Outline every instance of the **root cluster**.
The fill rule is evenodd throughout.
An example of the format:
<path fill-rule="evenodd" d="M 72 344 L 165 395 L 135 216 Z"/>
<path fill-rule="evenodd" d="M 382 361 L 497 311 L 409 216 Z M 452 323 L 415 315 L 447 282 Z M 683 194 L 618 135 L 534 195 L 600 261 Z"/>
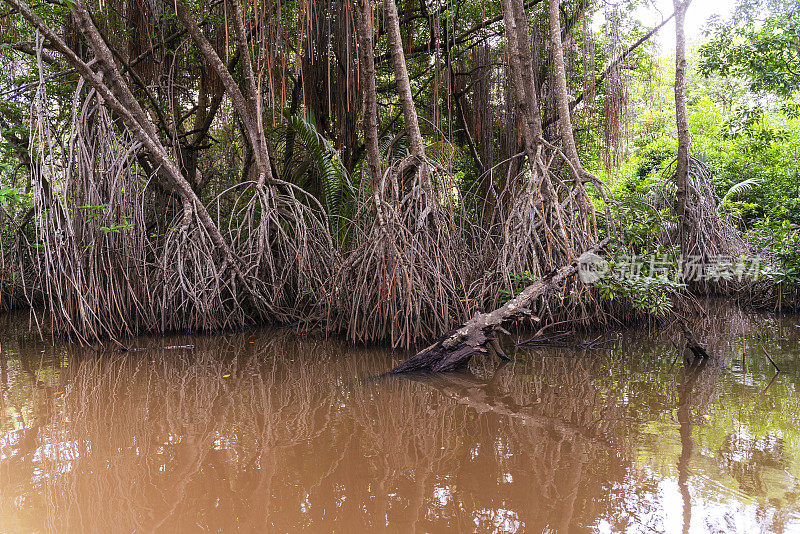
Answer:
<path fill-rule="evenodd" d="M 408 346 L 421 338 L 429 338 L 454 327 L 470 313 L 469 285 L 472 274 L 463 216 L 456 217 L 458 209 L 449 195 L 452 187 L 445 170 L 430 160 L 419 161 L 412 156 L 397 163 L 385 172 L 378 191 L 373 192 L 374 216 L 359 237 L 357 245 L 343 263 L 335 279 L 330 310 L 333 329 L 345 331 L 352 341 L 374 341 L 388 339 L 395 345 Z M 409 189 L 402 186 L 409 182 L 413 184 Z"/>
<path fill-rule="evenodd" d="M 156 174 L 144 175 L 134 156 L 138 147 L 134 140 L 118 139 L 106 110 L 90 95 L 78 108 L 70 153 L 75 155 L 62 170 L 46 166 L 54 151 L 41 150 L 41 171 L 37 176 L 37 244 L 29 259 L 45 300 L 51 330 L 86 341 L 114 339 L 149 331 L 197 330 L 216 331 L 264 321 L 345 333 L 354 342 L 388 341 L 404 348 L 448 331 L 479 311 L 494 306 L 518 288 L 517 273 L 537 278 L 569 261 L 597 235 L 579 215 L 578 198 L 554 169 L 559 154 L 542 145 L 537 162 L 508 185 L 509 206 L 496 209 L 490 227 L 466 210 L 468 205 L 445 166 L 426 157 L 410 156 L 397 160 L 384 172 L 378 188 L 362 202 L 359 215 L 349 222 L 351 239 L 344 244 L 333 239 L 325 211 L 296 186 L 276 180 L 270 183 L 247 182 L 220 193 L 207 206 L 233 254 L 228 259 L 200 219 L 199 209 L 159 187 Z M 584 322 L 595 315 L 590 293 L 578 286 L 558 305 Z M 544 298 L 535 309 L 550 320 L 563 319 Z"/>
<path fill-rule="evenodd" d="M 598 240 L 594 210 L 582 188 L 569 179 L 570 161 L 558 150 L 542 140 L 529 167 L 508 181 L 490 218 L 476 212 L 445 166 L 425 156 L 412 155 L 392 162 L 371 194 L 358 201 L 357 215 L 346 222 L 348 239 L 334 239 L 324 208 L 296 185 L 277 180 L 240 183 L 206 201 L 206 209 L 231 252 L 227 255 L 203 221 L 201 210 L 159 185 L 157 169 L 147 173 L 134 156 L 139 148 L 135 140 L 119 137 L 107 112 L 91 92 L 76 108 L 70 147 L 61 150 L 49 145 L 42 127 L 36 183 L 36 242 L 29 244 L 26 263 L 35 280 L 31 284 L 43 297 L 51 330 L 89 342 L 148 332 L 183 330 L 218 331 L 266 321 L 343 333 L 353 342 L 388 341 L 401 348 L 448 332 L 479 311 L 492 309 L 524 286 L 567 263 Z M 570 281 L 561 293 L 541 297 L 531 307 L 531 321 L 539 326 L 563 322 L 585 325 L 608 322 L 611 308 L 586 286 Z M 70 156 L 61 168 L 53 164 L 64 153 Z"/>
<path fill-rule="evenodd" d="M 663 233 L 660 237 L 662 244 L 666 246 L 680 246 L 685 262 L 694 262 L 683 267 L 690 277 L 689 284 L 694 291 L 705 292 L 716 292 L 728 290 L 728 282 L 724 279 L 718 279 L 712 282 L 704 279 L 703 275 L 708 274 L 708 266 L 715 257 L 736 257 L 747 252 L 746 242 L 729 221 L 725 220 L 718 211 L 720 200 L 714 190 L 711 172 L 701 160 L 690 156 L 687 186 L 687 198 L 683 224 L 665 224 Z M 662 180 L 654 190 L 654 205 L 658 208 L 666 208 L 671 215 L 678 217 L 675 205 L 675 185 L 672 179 L 675 167 L 674 162 L 665 169 Z M 700 277 L 694 277 L 694 271 L 699 271 Z M 681 225 L 685 235 L 681 239 Z"/>

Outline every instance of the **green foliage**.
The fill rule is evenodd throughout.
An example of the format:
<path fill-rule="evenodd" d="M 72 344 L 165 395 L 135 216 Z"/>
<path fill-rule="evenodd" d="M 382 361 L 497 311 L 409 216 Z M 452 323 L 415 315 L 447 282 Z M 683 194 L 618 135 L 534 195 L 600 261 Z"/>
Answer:
<path fill-rule="evenodd" d="M 679 271 L 675 250 L 658 247 L 647 254 L 638 254 L 634 259 L 623 249 L 609 251 L 608 274 L 593 284 L 605 300 L 623 299 L 635 309 L 657 317 L 666 317 L 673 309 L 672 296 L 686 287 L 674 275 Z M 631 269 L 631 261 L 635 262 L 635 269 Z"/>
<path fill-rule="evenodd" d="M 354 187 L 340 153 L 318 128 L 313 112 L 307 108 L 293 114 L 287 109 L 282 112 L 285 119 L 285 127 L 276 128 L 272 134 L 275 141 L 274 153 L 276 161 L 282 162 L 280 177 L 284 180 L 298 186 L 318 200 L 323 207 L 329 219 L 331 232 L 336 237 L 345 239 L 345 221 L 353 216 L 355 207 L 354 199 L 359 187 Z"/>
<path fill-rule="evenodd" d="M 740 3 L 730 21 L 714 20 L 710 30 L 711 38 L 702 46 L 700 72 L 704 74 L 716 74 L 739 77 L 747 80 L 751 91 L 755 93 L 768 92 L 786 96 L 795 92 L 800 84 L 800 3 L 796 0 L 763 2 L 745 1 Z"/>
<path fill-rule="evenodd" d="M 347 171 L 341 159 L 339 152 L 334 148 L 333 144 L 318 131 L 313 114 L 309 111 L 292 114 L 287 110 L 284 115 L 288 125 L 299 137 L 306 157 L 305 161 L 295 162 L 288 168 L 284 168 L 284 174 L 289 181 L 301 185 L 309 185 L 308 181 L 312 172 L 321 186 L 323 203 L 329 215 L 336 218 L 342 214 L 341 199 L 351 187 Z"/>
<path fill-rule="evenodd" d="M 794 287 L 800 287 L 800 227 L 785 220 L 777 221 L 767 219 L 756 222 L 749 236 L 752 245 L 760 252 L 772 260 L 772 264 L 765 267 L 761 274 L 767 277 L 777 284 L 785 288 Z"/>
<path fill-rule="evenodd" d="M 118 224 L 110 226 L 102 226 L 98 228 L 106 234 L 113 233 L 121 233 L 125 231 L 133 230 L 133 223 L 125 223 L 123 224 Z"/>
<path fill-rule="evenodd" d="M 748 108 L 746 98 L 738 102 L 722 101 L 715 93 L 699 91 L 689 105 L 689 121 L 693 155 L 703 160 L 711 170 L 717 194 L 722 200 L 720 211 L 739 217 L 745 229 L 759 218 L 766 217 L 800 224 L 800 119 L 792 111 L 800 105 L 800 97 L 785 99 L 779 104 Z M 656 110 L 645 108 L 637 111 L 631 130 L 631 144 L 633 149 L 616 174 L 609 179 L 612 190 L 621 200 L 641 203 L 654 183 L 660 180 L 666 167 L 673 161 L 676 148 L 674 120 L 671 109 Z M 668 95 L 673 89 L 665 79 L 659 91 Z M 643 215 L 649 219 L 654 212 L 642 209 Z"/>
<path fill-rule="evenodd" d="M 665 317 L 673 310 L 672 295 L 685 286 L 665 276 L 638 276 L 636 277 L 617 277 L 605 278 L 595 283 L 595 287 L 599 290 L 600 295 L 607 300 L 625 299 L 636 309 L 658 317 Z"/>
<path fill-rule="evenodd" d="M 20 212 L 25 211 L 33 207 L 33 196 L 31 193 L 27 193 L 21 188 L 11 186 L 13 187 L 4 187 L 0 188 L 0 205 L 5 207 L 9 211 L 13 211 Z"/>
<path fill-rule="evenodd" d="M 512 287 L 510 290 L 506 289 L 502 289 L 500 292 L 502 302 L 504 303 L 510 300 L 516 296 L 528 286 L 536 282 L 539 278 L 528 271 L 525 271 L 521 273 L 513 273 L 511 276 Z"/>
<path fill-rule="evenodd" d="M 640 179 L 645 179 L 655 170 L 660 168 L 669 160 L 674 159 L 675 152 L 674 148 L 663 143 L 658 144 L 654 143 L 645 147 L 638 155 L 638 167 L 636 171 L 636 176 Z"/>
<path fill-rule="evenodd" d="M 654 243 L 654 236 L 659 235 L 668 216 L 666 208 L 659 209 L 653 205 L 653 199 L 647 192 L 629 191 L 621 191 L 618 195 L 620 202 L 612 207 L 612 211 L 616 219 L 624 222 L 621 230 L 621 240 L 636 253 L 647 253 Z"/>
<path fill-rule="evenodd" d="M 105 211 L 108 209 L 109 205 L 106 203 L 102 204 L 96 205 L 86 205 L 78 206 L 78 210 L 84 214 L 87 220 L 91 221 L 100 219 L 105 215 Z"/>

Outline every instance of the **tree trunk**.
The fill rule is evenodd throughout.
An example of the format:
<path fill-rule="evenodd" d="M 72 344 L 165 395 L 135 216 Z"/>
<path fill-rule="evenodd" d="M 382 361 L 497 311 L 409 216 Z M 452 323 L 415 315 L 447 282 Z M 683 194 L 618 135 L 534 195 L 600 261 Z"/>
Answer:
<path fill-rule="evenodd" d="M 554 91 L 557 105 L 558 125 L 565 153 L 572 165 L 572 169 L 577 187 L 581 187 L 583 170 L 577 150 L 572 127 L 571 120 L 562 42 L 561 37 L 560 14 L 560 0 L 549 0 L 549 17 L 551 44 L 551 50 L 553 55 L 555 84 Z"/>
<path fill-rule="evenodd" d="M 372 40 L 373 32 L 371 4 L 369 0 L 360 0 L 358 6 L 358 35 L 361 52 L 360 56 L 364 101 L 364 136 L 371 187 L 376 199 L 379 194 L 381 178 L 381 172 L 379 148 L 376 82 L 374 59 L 374 52 Z"/>
<path fill-rule="evenodd" d="M 569 106 L 569 100 L 566 80 L 566 76 L 561 37 L 560 14 L 560 0 L 549 0 L 549 19 L 551 43 L 551 51 L 553 56 L 555 85 L 554 90 L 557 106 L 558 124 L 566 156 L 572 161 L 579 163 L 579 158 L 573 134 Z"/>
<path fill-rule="evenodd" d="M 505 32 L 509 50 L 509 60 L 517 103 L 517 110 L 520 115 L 526 152 L 532 165 L 534 163 L 536 148 L 542 135 L 542 128 L 541 115 L 533 71 L 529 27 L 521 0 L 504 0 L 504 14 Z"/>
<path fill-rule="evenodd" d="M 421 159 L 425 158 L 424 145 L 419 126 L 417 114 L 410 85 L 410 81 L 406 65 L 400 30 L 399 17 L 395 0 L 385 0 L 385 11 L 387 31 L 391 57 L 395 72 L 397 88 L 404 116 L 405 130 L 409 140 L 411 154 Z"/>
<path fill-rule="evenodd" d="M 547 274 L 533 284 L 527 287 L 520 293 L 501 307 L 491 312 L 477 314 L 458 329 L 443 336 L 432 345 L 424 349 L 408 360 L 391 370 L 391 374 L 419 371 L 442 372 L 451 371 L 467 365 L 471 357 L 477 353 L 488 353 L 491 344 L 496 340 L 496 331 L 502 331 L 502 324 L 507 321 L 531 313 L 529 307 L 536 299 L 559 288 L 562 282 L 578 271 L 579 265 L 577 257 L 571 263 Z M 587 250 L 585 254 L 598 254 L 611 240 L 607 238 L 595 246 Z"/>
<path fill-rule="evenodd" d="M 583 168 L 577 150 L 574 138 L 570 114 L 569 99 L 566 81 L 566 75 L 561 37 L 560 12 L 560 0 L 549 0 L 549 15 L 551 43 L 554 64 L 555 92 L 556 97 L 559 128 L 566 156 L 569 162 L 570 170 L 573 176 L 575 187 L 578 191 L 577 201 L 583 220 L 588 220 L 588 199 L 583 184 L 584 179 L 588 174 Z"/>
<path fill-rule="evenodd" d="M 243 11 L 240 0 L 233 0 L 235 16 L 234 20 L 243 62 L 242 67 L 249 106 L 249 121 L 255 130 L 253 134 L 257 140 L 257 144 L 252 145 L 256 155 L 256 162 L 259 167 L 259 184 L 272 182 L 272 166 L 263 123 L 263 111 L 262 107 L 263 97 L 260 86 L 256 80 L 245 27 Z"/>
<path fill-rule="evenodd" d="M 689 253 L 688 234 L 686 213 L 688 198 L 688 181 L 690 144 L 687 113 L 685 84 L 686 68 L 685 34 L 684 32 L 685 16 L 691 0 L 673 0 L 675 12 L 676 40 L 676 46 L 675 93 L 676 121 L 678 136 L 678 150 L 675 175 L 677 191 L 676 195 L 681 251 L 685 259 Z"/>

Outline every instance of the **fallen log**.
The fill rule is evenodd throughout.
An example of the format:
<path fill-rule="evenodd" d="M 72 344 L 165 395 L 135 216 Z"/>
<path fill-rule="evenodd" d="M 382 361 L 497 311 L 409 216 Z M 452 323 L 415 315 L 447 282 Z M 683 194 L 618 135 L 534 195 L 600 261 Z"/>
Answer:
<path fill-rule="evenodd" d="M 679 317 L 679 323 L 684 338 L 686 342 L 686 348 L 695 356 L 693 361 L 686 360 L 686 363 L 690 365 L 710 358 L 710 356 L 706 349 L 696 338 L 684 319 Z"/>
<path fill-rule="evenodd" d="M 571 263 L 549 273 L 527 287 L 523 291 L 496 310 L 486 313 L 478 313 L 459 328 L 444 335 L 433 344 L 419 352 L 414 356 L 392 369 L 389 373 L 394 374 L 418 371 L 441 372 L 451 371 L 465 366 L 475 353 L 487 353 L 496 342 L 498 331 L 502 331 L 502 324 L 507 321 L 531 313 L 529 307 L 534 300 L 560 287 L 561 283 L 579 270 L 579 258 L 575 258 Z M 598 254 L 609 242 L 611 238 L 607 238 L 585 252 L 581 257 L 590 254 Z"/>

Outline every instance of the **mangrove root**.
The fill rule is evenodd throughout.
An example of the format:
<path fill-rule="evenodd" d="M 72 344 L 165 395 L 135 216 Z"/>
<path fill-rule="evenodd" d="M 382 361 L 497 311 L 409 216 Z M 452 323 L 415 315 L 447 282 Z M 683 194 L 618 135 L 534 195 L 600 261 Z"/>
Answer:
<path fill-rule="evenodd" d="M 681 327 L 682 333 L 686 341 L 686 348 L 693 354 L 695 363 L 709 358 L 710 356 L 705 347 L 699 342 L 697 340 L 692 332 L 684 320 L 679 318 L 679 322 Z"/>
<path fill-rule="evenodd" d="M 538 298 L 560 287 L 562 282 L 578 271 L 579 263 L 577 257 L 571 263 L 549 273 L 527 287 L 515 297 L 496 310 L 486 313 L 479 313 L 454 331 L 447 333 L 433 344 L 419 352 L 414 356 L 391 370 L 389 374 L 396 374 L 415 371 L 443 372 L 455 370 L 466 365 L 474 354 L 488 352 L 496 339 L 496 333 L 502 330 L 502 323 L 517 317 L 530 314 L 529 306 Z M 586 252 L 598 254 L 608 243 L 611 238 L 607 238 Z"/>

